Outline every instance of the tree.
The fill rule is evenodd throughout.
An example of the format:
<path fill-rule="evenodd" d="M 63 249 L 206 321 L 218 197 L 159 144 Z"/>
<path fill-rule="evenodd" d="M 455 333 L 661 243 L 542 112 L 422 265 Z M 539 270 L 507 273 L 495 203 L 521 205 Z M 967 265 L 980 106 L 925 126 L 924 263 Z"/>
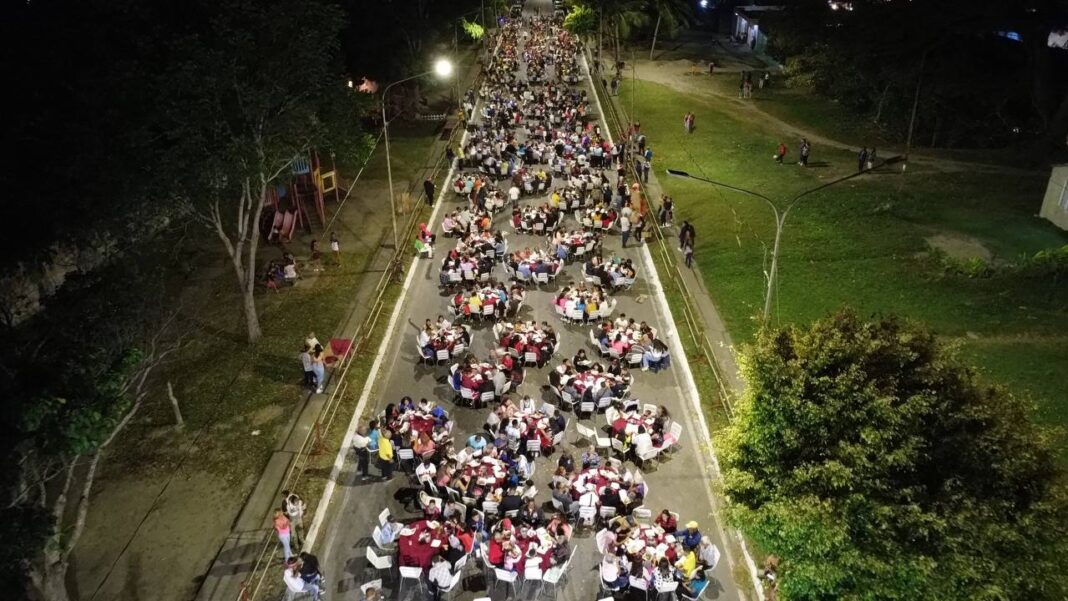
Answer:
<path fill-rule="evenodd" d="M 1068 590 L 1068 579 L 1057 567 L 1068 546 L 1068 496 L 1047 435 L 1034 424 L 1031 406 L 999 388 L 979 385 L 973 372 L 923 328 L 890 317 L 867 323 L 848 310 L 803 328 L 767 329 L 742 353 L 742 369 L 749 385 L 722 447 L 724 489 L 730 500 L 729 519 L 766 551 L 782 558 L 778 589 L 783 599 L 1063 599 Z"/>
<path fill-rule="evenodd" d="M 566 30 L 572 34 L 583 38 L 587 37 L 597 30 L 597 17 L 589 6 L 583 5 L 579 5 L 574 8 L 566 15 L 563 25 Z"/>
<path fill-rule="evenodd" d="M 653 61 L 653 55 L 662 23 L 667 30 L 673 33 L 680 27 L 692 23 L 694 18 L 692 3 L 688 0 L 650 0 L 649 7 L 656 16 L 656 23 L 653 34 L 649 58 Z"/>
<path fill-rule="evenodd" d="M 145 291 L 161 286 L 158 272 L 139 269 L 136 260 L 119 262 L 72 278 L 47 307 L 20 328 L 4 332 L 9 344 L 0 354 L 0 396 L 6 418 L 0 438 L 0 450 L 9 459 L 0 470 L 4 510 L 9 519 L 0 522 L 0 536 L 6 541 L 0 577 L 9 597 L 26 589 L 32 598 L 47 601 L 67 600 L 66 584 L 70 558 L 83 533 L 98 469 L 106 451 L 145 404 L 152 371 L 181 347 L 182 339 L 173 329 L 176 312 L 158 315 L 156 299 L 146 299 Z"/>
<path fill-rule="evenodd" d="M 262 215 L 271 188 L 290 179 L 293 165 L 315 147 L 344 156 L 355 153 L 367 142 L 359 133 L 358 95 L 348 93 L 338 60 L 339 35 L 344 23 L 341 9 L 321 1 L 273 0 L 262 2 L 226 0 L 218 3 L 203 2 L 188 7 L 193 22 L 186 36 L 174 46 L 173 67 L 160 77 L 161 103 L 166 117 L 166 135 L 175 149 L 170 161 L 178 193 L 188 208 L 188 214 L 211 229 L 218 237 L 235 272 L 250 344 L 262 336 L 255 299 Z"/>

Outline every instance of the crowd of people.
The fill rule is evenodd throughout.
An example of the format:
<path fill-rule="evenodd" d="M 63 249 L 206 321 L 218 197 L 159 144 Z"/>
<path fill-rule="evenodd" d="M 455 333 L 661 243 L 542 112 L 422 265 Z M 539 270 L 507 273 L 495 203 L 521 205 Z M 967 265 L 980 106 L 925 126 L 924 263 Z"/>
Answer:
<path fill-rule="evenodd" d="M 469 327 L 461 325 L 453 324 L 442 316 L 440 314 L 435 322 L 427 318 L 417 334 L 417 343 L 424 358 L 429 360 L 442 358 L 441 351 L 444 351 L 444 359 L 462 355 L 471 344 L 471 333 Z"/>
<path fill-rule="evenodd" d="M 636 278 L 636 270 L 631 259 L 626 258 L 616 255 L 606 259 L 598 256 L 592 256 L 583 266 L 583 275 L 586 280 L 596 286 L 605 286 L 608 290 L 624 289 L 629 288 L 634 282 Z"/>
<path fill-rule="evenodd" d="M 573 322 L 581 322 L 609 317 L 616 307 L 616 301 L 609 299 L 604 287 L 600 285 L 586 282 L 579 282 L 574 284 L 563 287 L 555 297 L 553 303 L 556 314 L 565 320 Z"/>

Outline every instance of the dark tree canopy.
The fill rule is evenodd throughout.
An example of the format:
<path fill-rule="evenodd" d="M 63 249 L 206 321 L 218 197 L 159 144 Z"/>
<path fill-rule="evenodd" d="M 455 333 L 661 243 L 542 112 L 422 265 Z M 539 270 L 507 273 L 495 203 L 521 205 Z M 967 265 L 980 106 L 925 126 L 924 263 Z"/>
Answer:
<path fill-rule="evenodd" d="M 998 145 L 1033 140 L 1064 150 L 1064 138 L 1068 131 L 1068 51 L 1051 49 L 1045 45 L 1050 29 L 1068 26 L 1068 3 L 1061 0 L 1036 0 L 1032 2 L 972 2 L 965 0 L 854 0 L 851 10 L 832 10 L 824 0 L 784 0 L 785 11 L 768 16 L 769 52 L 785 64 L 788 76 L 795 82 L 808 84 L 845 105 L 872 117 L 892 138 L 905 139 L 916 87 L 921 85 L 914 141 L 920 145 L 943 146 Z"/>
<path fill-rule="evenodd" d="M 794 327 L 765 331 L 743 354 L 743 371 L 749 385 L 723 450 L 725 490 L 732 502 L 731 520 L 764 549 L 781 557 L 780 593 L 784 599 L 1063 599 L 1068 585 L 1058 562 L 1068 548 L 1068 506 L 1063 479 L 1044 433 L 1034 424 L 1031 406 L 1000 388 L 984 386 L 930 332 L 893 318 L 867 322 L 846 311 L 804 328 Z"/>

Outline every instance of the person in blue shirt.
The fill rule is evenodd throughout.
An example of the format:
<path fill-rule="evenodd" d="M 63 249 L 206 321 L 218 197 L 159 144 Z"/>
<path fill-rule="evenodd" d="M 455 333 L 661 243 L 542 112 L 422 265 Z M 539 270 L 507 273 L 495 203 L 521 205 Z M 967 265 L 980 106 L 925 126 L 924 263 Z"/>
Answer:
<path fill-rule="evenodd" d="M 692 599 L 697 599 L 708 584 L 707 576 L 704 569 L 697 569 L 693 574 L 689 580 L 681 583 L 679 589 L 682 594 Z"/>
<path fill-rule="evenodd" d="M 410 396 L 406 396 L 401 399 L 399 406 L 400 413 L 404 413 L 416 410 L 415 409 L 415 405 L 413 400 Z"/>
<path fill-rule="evenodd" d="M 677 531 L 674 535 L 687 551 L 695 550 L 701 543 L 702 536 L 698 528 L 698 523 L 695 521 L 691 521 L 686 524 L 686 529 Z"/>

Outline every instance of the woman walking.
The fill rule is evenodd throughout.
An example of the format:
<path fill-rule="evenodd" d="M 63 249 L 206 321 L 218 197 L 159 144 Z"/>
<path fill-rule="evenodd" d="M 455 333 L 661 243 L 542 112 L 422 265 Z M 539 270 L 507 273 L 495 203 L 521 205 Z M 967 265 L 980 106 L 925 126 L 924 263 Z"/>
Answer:
<path fill-rule="evenodd" d="M 316 394 L 320 394 L 323 392 L 325 383 L 325 359 L 323 353 L 323 348 L 321 344 L 316 344 L 312 352 L 312 369 L 315 375 L 316 381 Z"/>

